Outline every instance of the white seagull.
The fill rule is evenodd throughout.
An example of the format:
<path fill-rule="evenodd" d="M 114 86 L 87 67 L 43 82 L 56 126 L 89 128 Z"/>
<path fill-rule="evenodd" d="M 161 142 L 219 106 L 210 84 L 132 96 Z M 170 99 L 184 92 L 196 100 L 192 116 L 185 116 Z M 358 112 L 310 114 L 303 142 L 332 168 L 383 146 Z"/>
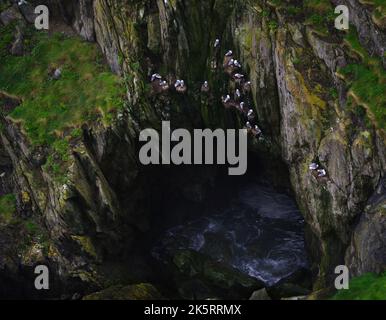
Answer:
<path fill-rule="evenodd" d="M 233 51 L 230 50 L 224 55 L 228 57 L 233 55 Z"/>
<path fill-rule="evenodd" d="M 327 174 L 325 169 L 321 169 L 317 171 L 318 175 L 318 177 L 325 177 Z"/>

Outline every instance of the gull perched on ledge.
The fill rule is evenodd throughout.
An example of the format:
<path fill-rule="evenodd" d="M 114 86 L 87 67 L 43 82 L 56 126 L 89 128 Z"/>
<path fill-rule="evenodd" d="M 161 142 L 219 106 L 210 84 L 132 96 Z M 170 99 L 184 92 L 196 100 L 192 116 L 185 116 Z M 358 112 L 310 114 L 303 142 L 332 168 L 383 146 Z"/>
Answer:
<path fill-rule="evenodd" d="M 151 82 L 153 82 L 158 79 L 160 79 L 158 80 L 162 79 L 161 75 L 160 75 L 156 73 L 152 75 L 151 78 Z"/>
<path fill-rule="evenodd" d="M 187 86 L 185 84 L 184 80 L 177 80 L 174 85 L 177 92 L 180 93 L 185 93 L 187 90 Z"/>
<path fill-rule="evenodd" d="M 325 169 L 321 169 L 317 171 L 318 175 L 318 177 L 324 177 L 328 174 L 327 173 Z"/>
<path fill-rule="evenodd" d="M 210 89 L 209 86 L 208 81 L 205 81 L 201 87 L 201 92 L 207 93 L 207 91 L 208 93 Z"/>

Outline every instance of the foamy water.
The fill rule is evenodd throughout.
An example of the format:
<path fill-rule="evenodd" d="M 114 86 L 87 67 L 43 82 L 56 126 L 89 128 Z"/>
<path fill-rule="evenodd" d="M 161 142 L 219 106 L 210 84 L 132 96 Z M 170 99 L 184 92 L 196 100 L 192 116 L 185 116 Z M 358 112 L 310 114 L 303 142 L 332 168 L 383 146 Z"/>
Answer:
<path fill-rule="evenodd" d="M 246 186 L 239 191 L 229 208 L 219 213 L 208 212 L 206 216 L 169 229 L 160 240 L 159 244 L 153 251 L 153 255 L 160 260 L 180 249 L 191 249 L 206 254 L 211 257 L 263 281 L 269 286 L 284 278 L 300 268 L 307 267 L 308 263 L 305 249 L 303 232 L 304 222 L 294 201 L 287 195 L 275 192 L 272 188 L 256 184 Z"/>

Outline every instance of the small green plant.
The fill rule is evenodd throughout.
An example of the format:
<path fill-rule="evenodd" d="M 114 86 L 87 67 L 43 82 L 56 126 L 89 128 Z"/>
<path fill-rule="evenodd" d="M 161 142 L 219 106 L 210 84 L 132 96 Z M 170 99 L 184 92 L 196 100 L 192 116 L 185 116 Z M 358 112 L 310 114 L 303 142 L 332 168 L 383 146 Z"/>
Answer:
<path fill-rule="evenodd" d="M 294 57 L 292 61 L 293 61 L 294 66 L 296 66 L 300 64 L 301 62 L 300 58 L 298 57 Z"/>
<path fill-rule="evenodd" d="M 76 128 L 72 130 L 71 135 L 72 138 L 78 138 L 82 136 L 82 132 L 81 128 Z"/>
<path fill-rule="evenodd" d="M 295 16 L 297 15 L 302 11 L 301 8 L 293 6 L 288 6 L 287 8 L 286 6 L 286 11 L 288 15 Z"/>
<path fill-rule="evenodd" d="M 276 31 L 278 27 L 278 23 L 276 21 L 272 20 L 273 21 L 269 21 L 268 26 L 271 32 L 272 31 Z"/>
<path fill-rule="evenodd" d="M 339 95 L 338 96 L 338 92 L 336 88 L 331 88 L 329 91 L 330 95 L 333 99 L 337 99 Z"/>
<path fill-rule="evenodd" d="M 271 12 L 267 9 L 263 9 L 261 12 L 261 16 L 264 17 L 268 17 L 270 13 Z"/>
<path fill-rule="evenodd" d="M 312 14 L 310 17 L 310 21 L 315 24 L 318 25 L 319 25 L 323 24 L 324 20 L 324 17 L 318 14 Z"/>

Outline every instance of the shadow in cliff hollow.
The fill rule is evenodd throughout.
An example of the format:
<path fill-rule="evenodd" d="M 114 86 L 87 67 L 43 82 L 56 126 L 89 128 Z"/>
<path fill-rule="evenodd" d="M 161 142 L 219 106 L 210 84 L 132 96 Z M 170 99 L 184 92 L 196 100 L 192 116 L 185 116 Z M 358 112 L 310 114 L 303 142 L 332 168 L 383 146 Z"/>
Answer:
<path fill-rule="evenodd" d="M 148 230 L 138 240 L 135 256 L 146 261 L 148 273 L 145 280 L 158 286 L 166 297 L 191 299 L 200 298 L 249 298 L 253 291 L 262 287 L 269 287 L 274 297 L 307 293 L 311 285 L 304 239 L 304 221 L 291 195 L 285 168 L 281 163 L 268 162 L 254 154 L 249 154 L 249 167 L 245 176 L 227 176 L 227 167 L 215 166 L 192 166 L 146 167 L 143 174 L 149 175 L 148 194 L 151 205 L 151 220 Z M 224 285 L 218 277 L 223 278 L 228 285 Z M 282 290 L 283 283 L 288 290 Z"/>

